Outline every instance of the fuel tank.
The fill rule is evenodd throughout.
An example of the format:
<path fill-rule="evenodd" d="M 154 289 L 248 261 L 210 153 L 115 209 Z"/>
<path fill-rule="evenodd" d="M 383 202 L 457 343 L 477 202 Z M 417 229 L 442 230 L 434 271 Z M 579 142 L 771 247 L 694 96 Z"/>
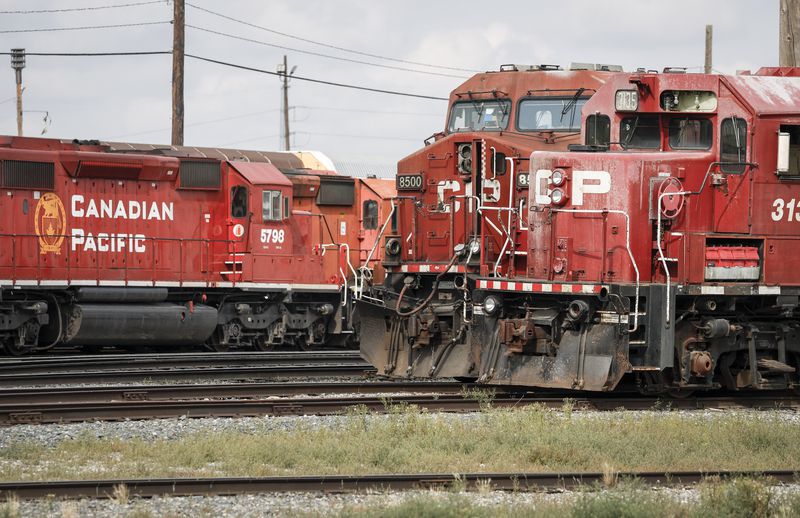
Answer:
<path fill-rule="evenodd" d="M 218 312 L 215 308 L 204 305 L 196 305 L 190 306 L 168 303 L 109 304 L 95 303 L 80 303 L 67 307 L 64 321 L 63 343 L 78 345 L 139 346 L 184 345 L 201 344 L 209 338 L 217 325 Z"/>

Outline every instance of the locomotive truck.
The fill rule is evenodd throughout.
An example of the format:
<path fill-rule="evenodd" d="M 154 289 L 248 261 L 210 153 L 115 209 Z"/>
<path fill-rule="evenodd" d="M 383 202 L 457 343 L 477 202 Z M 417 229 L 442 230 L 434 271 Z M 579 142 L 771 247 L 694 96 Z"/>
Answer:
<path fill-rule="evenodd" d="M 204 345 L 215 350 L 244 347 L 264 350 L 286 344 L 303 348 L 354 343 L 352 295 L 358 288 L 356 269 L 376 238 L 377 218 L 389 208 L 386 180 L 349 178 L 336 174 L 329 160 L 320 154 L 266 152 L 3 137 L 0 143 L 0 344 L 8 354 L 18 355 L 59 345 L 145 347 Z"/>
<path fill-rule="evenodd" d="M 501 168 L 498 160 L 479 161 L 471 178 L 482 198 L 491 179 L 518 190 L 527 185 L 527 206 L 509 203 L 499 217 L 477 196 L 472 206 L 452 195 L 439 197 L 443 205 L 461 206 L 422 229 L 413 217 L 400 218 L 398 226 L 403 245 L 395 251 L 388 243 L 384 263 L 392 269 L 374 299 L 361 301 L 362 353 L 381 373 L 399 376 L 472 378 L 484 383 L 609 392 L 629 385 L 647 393 L 687 394 L 698 389 L 758 390 L 797 388 L 800 363 L 798 304 L 800 292 L 800 137 L 800 68 L 762 68 L 753 74 L 725 75 L 690 74 L 680 70 L 621 72 L 608 76 L 581 108 L 581 141 L 566 151 L 532 151 L 526 173 L 519 168 Z M 430 208 L 431 192 L 442 183 L 428 180 L 439 170 L 458 180 L 458 171 L 429 168 L 415 190 L 403 192 L 418 215 Z M 429 265 L 420 264 L 419 243 L 440 238 L 442 253 Z M 528 239 L 522 249 L 512 232 L 520 227 Z"/>

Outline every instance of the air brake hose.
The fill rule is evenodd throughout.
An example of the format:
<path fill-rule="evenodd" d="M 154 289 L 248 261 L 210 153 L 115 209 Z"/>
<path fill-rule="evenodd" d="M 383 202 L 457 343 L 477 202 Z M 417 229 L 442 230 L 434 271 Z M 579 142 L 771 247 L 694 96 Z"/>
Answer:
<path fill-rule="evenodd" d="M 435 278 L 431 292 L 418 306 L 406 311 L 401 311 L 400 307 L 410 284 L 406 283 L 400 292 L 396 305 L 395 310 L 398 316 L 403 317 L 409 317 L 423 310 L 431 301 L 438 291 L 439 283 L 441 279 L 450 269 L 455 263 L 459 254 L 455 254 L 446 267 Z"/>

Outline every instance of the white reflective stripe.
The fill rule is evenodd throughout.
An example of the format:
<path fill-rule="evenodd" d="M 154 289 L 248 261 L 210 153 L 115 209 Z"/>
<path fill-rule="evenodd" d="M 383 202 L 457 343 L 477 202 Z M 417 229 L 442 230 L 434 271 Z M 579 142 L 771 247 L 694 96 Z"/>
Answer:
<path fill-rule="evenodd" d="M 149 287 L 154 285 L 154 281 L 138 281 L 134 280 L 132 281 L 128 281 L 127 285 L 130 286 L 144 286 Z"/>
<path fill-rule="evenodd" d="M 701 286 L 701 294 L 714 295 L 724 295 L 724 287 L 720 286 L 707 286 L 703 285 L 705 286 Z"/>
<path fill-rule="evenodd" d="M 594 286 L 590 285 L 582 285 L 581 287 L 581 291 L 584 293 L 588 293 L 590 294 L 594 292 Z"/>
<path fill-rule="evenodd" d="M 207 287 L 209 283 L 205 282 L 184 282 L 183 285 L 185 287 Z"/>
<path fill-rule="evenodd" d="M 492 289 L 493 289 L 501 290 L 502 288 L 501 287 L 502 285 L 500 281 L 492 281 Z"/>
<path fill-rule="evenodd" d="M 575 290 L 572 289 L 574 288 L 573 285 L 567 284 L 562 284 L 561 287 L 561 292 L 564 293 L 571 293 Z"/>
<path fill-rule="evenodd" d="M 780 295 L 781 291 L 780 286 L 758 286 L 758 294 L 763 295 Z"/>
<path fill-rule="evenodd" d="M 541 291 L 544 292 L 552 292 L 553 290 L 553 286 L 550 284 L 542 284 L 542 288 Z"/>
<path fill-rule="evenodd" d="M 526 291 L 528 292 L 533 291 L 533 284 L 531 283 L 522 283 L 522 291 Z"/>
<path fill-rule="evenodd" d="M 45 286 L 64 286 L 64 287 L 68 286 L 68 282 L 64 280 L 42 280 L 40 284 L 40 285 Z"/>
<path fill-rule="evenodd" d="M 34 286 L 38 285 L 38 281 L 34 280 L 18 280 L 14 283 L 19 286 Z"/>
<path fill-rule="evenodd" d="M 431 269 L 430 265 L 420 265 L 418 271 L 421 273 L 429 273 Z"/>

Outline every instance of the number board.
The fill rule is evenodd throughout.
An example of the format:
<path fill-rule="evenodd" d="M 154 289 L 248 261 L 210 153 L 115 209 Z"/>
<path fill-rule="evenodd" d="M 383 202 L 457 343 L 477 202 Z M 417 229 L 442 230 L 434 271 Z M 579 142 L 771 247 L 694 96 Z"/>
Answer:
<path fill-rule="evenodd" d="M 405 190 L 422 190 L 423 186 L 423 174 L 405 174 L 401 175 L 396 175 L 396 188 L 398 191 Z"/>
<path fill-rule="evenodd" d="M 521 172 L 517 174 L 516 180 L 516 184 L 518 188 L 528 188 L 529 184 L 529 172 Z"/>

